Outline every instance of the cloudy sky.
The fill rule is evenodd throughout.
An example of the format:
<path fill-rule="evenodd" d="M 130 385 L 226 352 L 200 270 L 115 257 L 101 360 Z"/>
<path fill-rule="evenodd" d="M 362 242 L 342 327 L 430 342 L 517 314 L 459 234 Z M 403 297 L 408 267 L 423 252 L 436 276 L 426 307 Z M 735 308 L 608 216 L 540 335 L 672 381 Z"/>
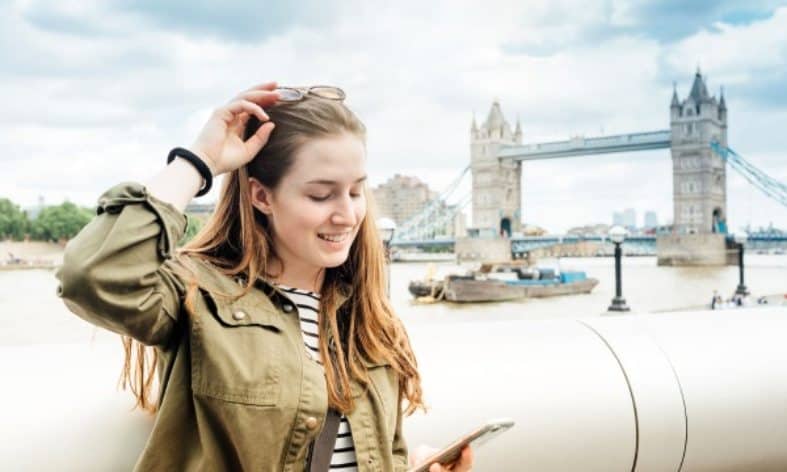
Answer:
<path fill-rule="evenodd" d="M 770 175 L 787 183 L 787 7 L 783 1 L 598 0 L 373 2 L 367 1 L 244 2 L 199 0 L 35 1 L 0 2 L 0 141 L 1 149 L 0 195 L 28 207 L 43 197 L 48 204 L 69 200 L 91 207 L 104 189 L 122 180 L 144 180 L 162 166 L 169 148 L 190 144 L 212 108 L 222 104 L 242 88 L 271 79 L 283 84 L 337 83 L 348 92 L 348 103 L 367 124 L 370 183 L 377 185 L 396 173 L 419 176 L 437 191 L 450 183 L 469 162 L 469 129 L 473 114 L 482 122 L 497 97 L 509 122 L 522 121 L 525 142 L 662 129 L 669 127 L 669 104 L 674 80 L 683 99 L 698 65 L 708 77 L 708 86 L 715 95 L 723 85 L 729 109 L 729 143 L 732 148 Z M 628 207 L 658 212 L 660 222 L 672 220 L 672 188 L 669 150 L 529 162 L 523 167 L 524 220 L 558 232 L 583 223 L 610 222 L 612 212 Z M 770 200 L 729 169 L 728 208 L 730 227 L 773 224 L 787 228 L 787 209 Z M 215 191 L 202 200 L 216 199 Z"/>

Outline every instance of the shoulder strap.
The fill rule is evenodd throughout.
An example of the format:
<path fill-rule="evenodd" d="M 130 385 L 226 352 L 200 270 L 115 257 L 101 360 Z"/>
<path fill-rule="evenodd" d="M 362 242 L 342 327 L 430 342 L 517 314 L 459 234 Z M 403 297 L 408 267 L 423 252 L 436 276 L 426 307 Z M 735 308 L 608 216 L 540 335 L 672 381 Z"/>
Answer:
<path fill-rule="evenodd" d="M 340 415 L 333 409 L 329 409 L 326 417 L 324 427 L 314 442 L 309 472 L 327 472 L 330 466 L 330 462 L 334 449 L 340 423 Z"/>

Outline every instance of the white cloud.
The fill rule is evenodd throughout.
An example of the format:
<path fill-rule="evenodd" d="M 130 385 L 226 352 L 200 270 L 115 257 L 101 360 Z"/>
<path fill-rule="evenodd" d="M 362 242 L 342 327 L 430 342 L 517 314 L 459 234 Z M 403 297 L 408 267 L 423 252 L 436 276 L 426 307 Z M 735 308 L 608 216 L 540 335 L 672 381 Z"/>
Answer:
<path fill-rule="evenodd" d="M 782 70 L 785 61 L 787 9 L 778 9 L 771 18 L 743 26 L 707 25 L 677 43 L 663 43 L 646 35 L 627 33 L 600 35 L 598 31 L 635 24 L 628 2 L 566 2 L 433 2 L 407 5 L 352 2 L 344 4 L 336 20 L 323 25 L 295 24 L 285 31 L 258 41 L 189 35 L 152 24 L 139 15 L 69 9 L 68 16 L 75 24 L 96 25 L 95 32 L 53 31 L 28 24 L 18 9 L 7 9 L 0 38 L 0 58 L 10 58 L 0 73 L 4 107 L 0 110 L 0 138 L 6 170 L 0 177 L 0 195 L 30 206 L 42 194 L 52 203 L 64 197 L 91 206 L 101 191 L 116 182 L 131 179 L 143 180 L 161 166 L 170 147 L 189 144 L 212 108 L 222 104 L 241 89 L 270 78 L 285 83 L 338 83 L 348 91 L 348 104 L 364 119 L 369 130 L 370 181 L 377 184 L 396 172 L 421 176 L 436 189 L 442 189 L 469 163 L 469 122 L 474 111 L 479 122 L 484 119 L 493 98 L 499 97 L 509 122 L 521 117 L 526 142 L 559 139 L 574 135 L 667 129 L 672 79 L 685 96 L 698 59 L 711 78 L 711 84 L 729 83 L 732 146 L 772 174 L 785 176 L 787 166 L 777 152 L 783 148 L 784 109 L 767 109 L 741 97 L 759 74 Z M 582 223 L 609 222 L 612 212 L 628 206 L 658 210 L 661 222 L 671 218 L 671 175 L 668 151 L 527 163 L 523 172 L 524 211 L 527 221 L 558 231 Z M 730 221 L 787 221 L 787 212 L 753 193 L 754 205 L 747 206 L 730 179 Z"/>
<path fill-rule="evenodd" d="M 717 31 L 703 29 L 696 34 L 678 43 L 667 51 L 667 63 L 675 69 L 686 68 L 699 62 L 704 69 L 713 72 L 715 81 L 721 81 L 729 83 L 746 83 L 752 76 L 766 70 L 777 70 L 785 66 L 787 62 L 787 7 L 777 8 L 771 18 L 762 21 L 740 26 L 717 23 L 713 26 Z"/>

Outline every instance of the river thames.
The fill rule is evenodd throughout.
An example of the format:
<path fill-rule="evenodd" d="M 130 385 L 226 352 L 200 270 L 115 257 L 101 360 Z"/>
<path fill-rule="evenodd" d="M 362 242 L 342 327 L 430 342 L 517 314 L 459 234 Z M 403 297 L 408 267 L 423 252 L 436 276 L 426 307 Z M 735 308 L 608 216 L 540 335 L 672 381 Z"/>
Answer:
<path fill-rule="evenodd" d="M 586 271 L 589 277 L 596 277 L 600 282 L 591 294 L 576 295 L 541 299 L 528 299 L 512 302 L 473 304 L 455 304 L 445 303 L 421 304 L 414 302 L 406 287 L 410 280 L 423 278 L 429 270 L 430 263 L 396 263 L 392 265 L 391 289 L 393 306 L 406 324 L 461 321 L 466 322 L 481 322 L 594 317 L 603 315 L 614 294 L 614 258 L 563 258 L 559 260 L 543 259 L 537 265 Z M 57 284 L 52 271 L 44 270 L 0 272 L 0 329 L 0 345 L 12 345 L 46 343 L 79 343 L 98 338 L 103 339 L 112 335 L 98 330 L 70 313 L 55 294 Z M 657 312 L 688 308 L 698 308 L 709 303 L 714 289 L 727 299 L 738 284 L 738 271 L 736 266 L 693 268 L 656 266 L 656 257 L 628 257 L 623 260 L 623 293 L 633 313 Z M 787 255 L 754 255 L 746 255 L 745 282 L 753 296 L 787 294 Z M 467 269 L 448 262 L 432 263 L 438 276 Z"/>

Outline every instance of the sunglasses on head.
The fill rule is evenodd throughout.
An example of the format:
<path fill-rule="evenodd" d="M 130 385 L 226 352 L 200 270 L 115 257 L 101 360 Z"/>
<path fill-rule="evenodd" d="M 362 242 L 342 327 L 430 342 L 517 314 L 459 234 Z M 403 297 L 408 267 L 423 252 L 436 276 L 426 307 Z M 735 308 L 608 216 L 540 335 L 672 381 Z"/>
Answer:
<path fill-rule="evenodd" d="M 346 96 L 344 91 L 341 88 L 333 86 L 317 85 L 316 86 L 304 87 L 289 86 L 279 87 L 275 90 L 279 95 L 279 102 L 296 102 L 305 99 L 308 94 L 320 98 L 332 100 L 344 100 Z"/>

